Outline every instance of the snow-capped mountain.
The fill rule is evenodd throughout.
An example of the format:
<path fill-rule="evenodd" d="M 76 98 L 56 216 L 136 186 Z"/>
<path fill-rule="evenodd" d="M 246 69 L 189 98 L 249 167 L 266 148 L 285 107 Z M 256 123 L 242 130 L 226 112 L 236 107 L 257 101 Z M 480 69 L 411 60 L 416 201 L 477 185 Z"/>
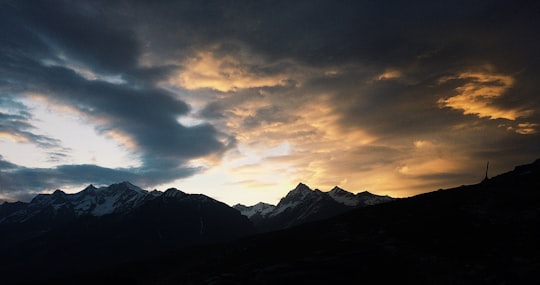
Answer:
<path fill-rule="evenodd" d="M 246 206 L 241 204 L 237 204 L 232 207 L 240 211 L 242 215 L 249 217 L 247 218 L 252 218 L 253 216 L 258 214 L 262 216 L 266 216 L 274 210 L 275 206 L 267 203 L 260 202 L 252 206 Z"/>
<path fill-rule="evenodd" d="M 357 207 L 362 207 L 387 202 L 393 200 L 391 197 L 372 194 L 366 191 L 356 194 L 347 191 L 336 186 L 330 192 L 323 192 L 317 189 L 313 190 L 303 183 L 300 183 L 292 190 L 275 206 L 263 203 L 259 203 L 253 206 L 235 205 L 234 208 L 238 210 L 247 217 L 262 231 L 267 231 L 291 227 L 297 225 L 308 222 L 331 217 L 350 210 Z"/>
<path fill-rule="evenodd" d="M 336 186 L 327 193 L 337 202 L 344 204 L 344 205 L 356 207 L 357 206 L 365 206 L 378 204 L 394 200 L 394 198 L 387 196 L 382 196 L 373 194 L 367 191 L 360 192 L 356 194 L 347 191 L 337 186 Z"/>
<path fill-rule="evenodd" d="M 122 182 L 105 187 L 97 188 L 92 185 L 90 185 L 80 192 L 73 194 L 67 194 L 59 189 L 50 194 L 39 194 L 30 201 L 26 206 L 16 211 L 0 216 L 0 224 L 5 223 L 14 223 L 27 221 L 39 216 L 42 220 L 44 214 L 52 219 L 56 216 L 60 215 L 66 217 L 97 216 L 124 212 L 140 206 L 143 202 L 156 196 L 128 182 Z"/>
<path fill-rule="evenodd" d="M 201 194 L 187 194 L 174 188 L 169 189 L 164 192 L 144 190 L 128 182 L 97 188 L 91 185 L 78 193 L 68 194 L 58 190 L 51 194 L 39 194 L 28 203 L 18 202 L 0 204 L 0 251 L 16 244 L 30 243 L 29 247 L 48 247 L 63 240 L 75 246 L 72 250 L 77 253 L 94 251 L 108 257 L 110 251 L 122 251 L 116 256 L 136 256 L 142 254 L 141 250 L 147 253 L 189 245 L 228 240 L 244 236 L 254 232 L 254 227 L 247 217 L 223 203 Z M 138 248 L 144 244 L 144 249 Z"/>
<path fill-rule="evenodd" d="M 341 203 L 348 206 L 357 206 L 362 202 L 358 199 L 356 195 L 350 192 L 346 191 L 341 188 L 337 186 L 335 186 L 332 190 L 328 192 L 328 195 L 332 198 L 337 202 Z"/>
<path fill-rule="evenodd" d="M 360 204 L 362 204 L 366 206 L 379 204 L 391 201 L 396 199 L 391 197 L 386 195 L 387 196 L 376 195 L 371 193 L 367 191 L 362 191 L 364 192 L 360 192 L 355 195 L 356 197 L 360 202 Z"/>
<path fill-rule="evenodd" d="M 266 219 L 269 214 L 272 213 L 275 208 L 275 206 L 267 203 L 260 202 L 252 206 L 246 206 L 241 204 L 237 204 L 232 207 L 237 210 L 243 215 L 247 217 L 255 224 L 257 224 L 263 220 Z"/>

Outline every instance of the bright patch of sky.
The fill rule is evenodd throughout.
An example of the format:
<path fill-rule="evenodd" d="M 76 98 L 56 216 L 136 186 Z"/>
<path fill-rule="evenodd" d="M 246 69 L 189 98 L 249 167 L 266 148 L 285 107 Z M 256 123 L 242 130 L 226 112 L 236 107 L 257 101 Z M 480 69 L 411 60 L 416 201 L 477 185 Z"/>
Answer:
<path fill-rule="evenodd" d="M 90 163 L 109 168 L 138 166 L 140 163 L 137 158 L 118 142 L 103 135 L 98 134 L 91 123 L 73 113 L 48 105 L 45 102 L 27 98 L 17 100 L 31 110 L 34 119 L 31 123 L 35 128 L 33 132 L 59 141 L 59 145 L 44 152 L 40 147 L 30 142 L 22 143 L 0 138 L 0 147 L 3 151 L 2 154 L 6 160 L 21 166 L 30 167 L 52 167 L 63 164 L 86 164 Z"/>
<path fill-rule="evenodd" d="M 285 156 L 291 154 L 291 145 L 286 141 L 262 152 L 246 145 L 240 144 L 237 151 L 228 153 L 222 160 L 219 166 L 213 166 L 203 173 L 188 178 L 157 186 L 161 190 L 181 185 L 183 191 L 193 194 L 193 189 L 226 203 L 232 206 L 237 203 L 252 205 L 262 201 L 266 201 L 275 204 L 297 183 L 291 174 L 294 170 L 285 163 L 278 161 L 272 161 L 271 158 Z"/>

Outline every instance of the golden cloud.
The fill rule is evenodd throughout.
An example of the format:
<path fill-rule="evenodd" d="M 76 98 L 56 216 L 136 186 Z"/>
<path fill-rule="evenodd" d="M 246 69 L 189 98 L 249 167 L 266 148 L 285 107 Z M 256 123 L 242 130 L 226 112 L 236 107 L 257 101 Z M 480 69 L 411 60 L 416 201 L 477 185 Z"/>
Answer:
<path fill-rule="evenodd" d="M 261 73 L 257 74 L 253 72 L 253 67 L 271 67 L 271 65 L 258 60 L 255 56 L 241 55 L 231 55 L 217 56 L 213 49 L 204 51 L 200 51 L 183 63 L 185 68 L 172 77 L 169 82 L 187 89 L 191 90 L 203 88 L 209 88 L 224 92 L 233 91 L 240 89 L 249 88 L 285 85 L 289 79 L 293 79 L 292 74 L 284 73 L 280 73 L 276 75 L 270 75 Z"/>
<path fill-rule="evenodd" d="M 425 140 L 418 140 L 414 142 L 414 146 L 418 149 L 424 149 L 433 147 L 434 145 L 431 141 Z"/>
<path fill-rule="evenodd" d="M 501 119 L 515 120 L 519 117 L 525 117 L 531 114 L 531 110 L 525 110 L 506 108 L 492 104 L 495 99 L 503 95 L 513 86 L 515 82 L 514 78 L 510 76 L 491 72 L 492 68 L 488 68 L 484 71 L 472 72 L 465 72 L 461 73 L 456 76 L 445 77 L 440 79 L 438 83 L 444 83 L 450 80 L 462 80 L 466 82 L 454 90 L 459 94 L 445 99 L 443 98 L 437 100 L 441 107 L 447 107 L 458 110 L 462 110 L 464 115 L 473 114 L 481 118 L 486 117 L 492 119 Z"/>
<path fill-rule="evenodd" d="M 516 133 L 523 134 L 533 134 L 537 132 L 536 129 L 536 128 L 540 126 L 540 125 L 535 123 L 531 123 L 527 122 L 528 123 L 522 123 L 518 124 L 516 129 Z"/>
<path fill-rule="evenodd" d="M 129 149 L 132 151 L 137 150 L 138 148 L 137 142 L 129 135 L 118 130 L 106 130 L 102 133 L 106 136 L 112 139 L 116 142 Z"/>
<path fill-rule="evenodd" d="M 399 78 L 403 75 L 402 74 L 399 70 L 393 69 L 387 69 L 387 70 L 378 76 L 377 77 L 378 80 L 385 80 Z"/>

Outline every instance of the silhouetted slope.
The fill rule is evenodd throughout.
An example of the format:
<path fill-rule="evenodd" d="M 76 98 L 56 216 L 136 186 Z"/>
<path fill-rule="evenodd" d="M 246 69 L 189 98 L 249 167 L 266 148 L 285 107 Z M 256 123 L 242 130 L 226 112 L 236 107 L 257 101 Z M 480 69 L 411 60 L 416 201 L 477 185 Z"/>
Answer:
<path fill-rule="evenodd" d="M 82 276 L 78 276 L 77 280 L 87 280 L 83 284 L 128 282 L 132 284 L 271 284 L 279 283 L 286 284 L 340 284 L 348 282 L 359 284 L 540 284 L 540 256 L 540 160 L 530 165 L 518 167 L 513 171 L 496 177 L 480 184 L 438 191 L 356 210 L 332 219 L 308 224 L 283 231 L 269 233 L 218 246 L 191 249 L 161 258 Z M 65 280 L 55 280 L 53 284 L 69 284 Z"/>

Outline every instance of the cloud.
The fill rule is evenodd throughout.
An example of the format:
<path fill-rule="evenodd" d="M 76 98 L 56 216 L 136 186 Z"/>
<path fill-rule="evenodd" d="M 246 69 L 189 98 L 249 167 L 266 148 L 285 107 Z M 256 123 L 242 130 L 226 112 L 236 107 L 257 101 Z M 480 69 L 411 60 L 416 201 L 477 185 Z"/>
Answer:
<path fill-rule="evenodd" d="M 9 170 L 18 168 L 18 166 L 14 164 L 4 160 L 2 155 L 0 155 L 0 170 Z"/>
<path fill-rule="evenodd" d="M 170 79 L 170 83 L 189 89 L 209 88 L 224 92 L 232 91 L 240 89 L 259 87 L 268 87 L 281 85 L 285 85 L 288 81 L 293 79 L 293 73 L 287 70 L 290 64 L 283 62 L 279 62 L 270 64 L 258 61 L 256 57 L 238 52 L 228 53 L 213 48 L 207 51 L 199 51 L 193 56 L 187 59 L 183 64 L 184 68 Z M 280 69 L 280 72 L 267 72 L 276 68 Z"/>
<path fill-rule="evenodd" d="M 520 109 L 509 109 L 502 106 L 497 106 L 495 102 L 497 98 L 502 96 L 515 84 L 515 80 L 511 76 L 493 73 L 487 70 L 476 72 L 463 72 L 454 77 L 446 77 L 439 80 L 441 84 L 451 80 L 460 80 L 463 82 L 459 87 L 455 88 L 457 95 L 444 99 L 438 101 L 441 107 L 447 107 L 463 111 L 463 114 L 474 114 L 481 118 L 486 117 L 492 119 L 500 119 L 515 120 L 519 117 L 528 117 L 532 112 L 532 110 Z"/>
<path fill-rule="evenodd" d="M 540 124 L 525 122 L 527 123 L 521 123 L 517 125 L 517 129 L 515 131 L 520 134 L 533 134 L 537 133 L 537 129 L 540 125 Z"/>
<path fill-rule="evenodd" d="M 399 70 L 389 69 L 383 73 L 377 76 L 378 81 L 379 80 L 383 80 L 392 79 L 398 78 L 402 76 L 401 72 Z"/>
<path fill-rule="evenodd" d="M 118 21 L 113 21 L 109 18 L 104 16 L 101 11 L 101 5 L 94 5 L 86 3 L 73 3 L 68 5 L 57 0 L 50 3 L 21 3 L 19 9 L 24 11 L 27 18 L 25 25 L 39 34 L 39 38 L 48 46 L 51 52 L 45 59 L 69 60 L 83 67 L 102 73 L 114 75 L 124 73 L 136 67 L 139 50 L 139 44 L 134 33 L 127 28 L 123 28 Z"/>

